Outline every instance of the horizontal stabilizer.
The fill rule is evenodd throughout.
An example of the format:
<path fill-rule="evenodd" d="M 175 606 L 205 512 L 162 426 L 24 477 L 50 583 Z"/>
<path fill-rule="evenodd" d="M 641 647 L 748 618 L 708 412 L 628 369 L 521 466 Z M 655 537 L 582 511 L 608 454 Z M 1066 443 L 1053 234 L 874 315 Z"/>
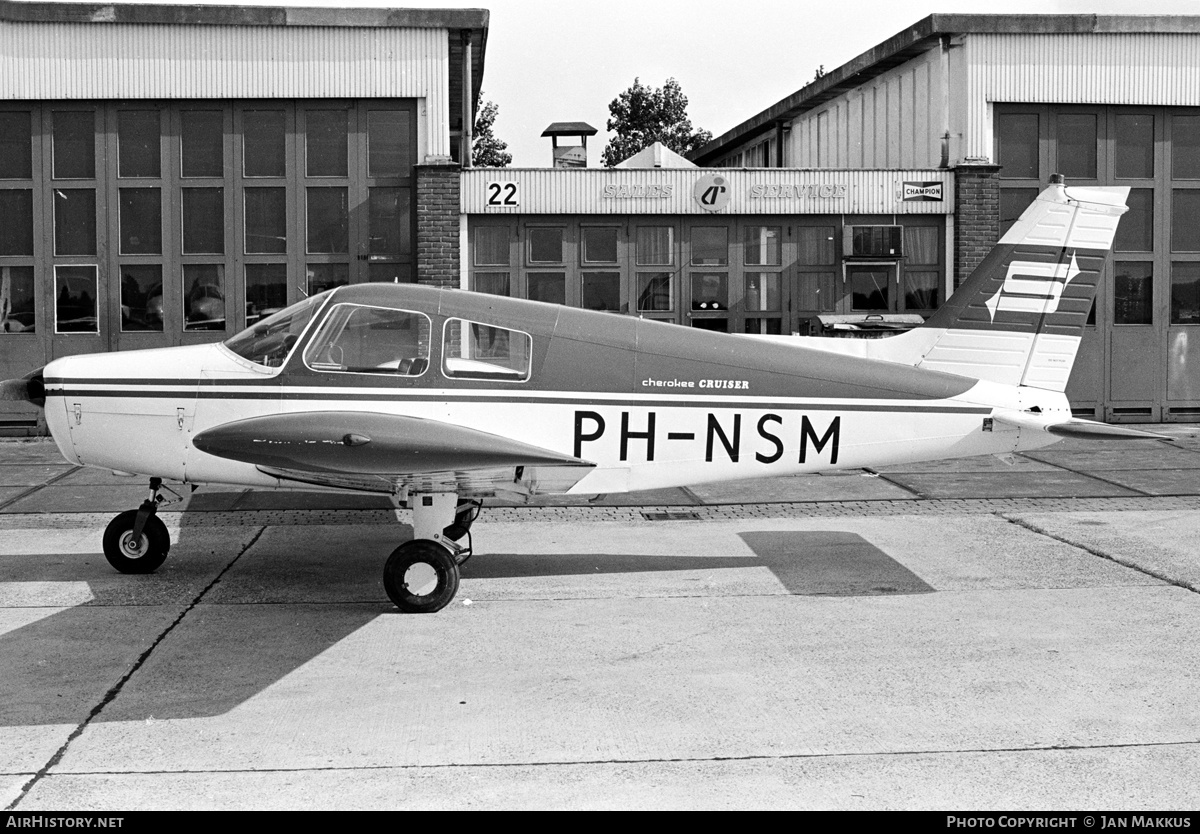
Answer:
<path fill-rule="evenodd" d="M 998 422 L 1020 428 L 1043 431 L 1060 436 L 1094 440 L 1117 439 L 1146 439 L 1174 441 L 1172 437 L 1130 428 L 1067 417 L 1059 415 L 1012 411 L 998 411 L 993 414 L 993 419 Z"/>
<path fill-rule="evenodd" d="M 193 440 L 193 445 L 202 452 L 255 465 L 302 472 L 342 475 L 391 475 L 518 466 L 593 466 L 589 462 L 561 453 L 451 423 L 414 417 L 362 412 L 307 412 L 264 416 L 233 422 L 201 432 Z"/>

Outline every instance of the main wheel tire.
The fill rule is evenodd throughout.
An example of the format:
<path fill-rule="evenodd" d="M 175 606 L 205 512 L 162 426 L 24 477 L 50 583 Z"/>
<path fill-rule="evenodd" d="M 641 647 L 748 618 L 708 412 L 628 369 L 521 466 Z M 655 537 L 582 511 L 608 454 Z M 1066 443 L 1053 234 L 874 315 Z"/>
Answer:
<path fill-rule="evenodd" d="M 414 540 L 397 547 L 385 564 L 383 582 L 388 596 L 399 609 L 407 613 L 431 613 L 441 610 L 453 599 L 459 587 L 459 570 L 456 561 L 446 548 L 430 540 Z"/>
<path fill-rule="evenodd" d="M 132 534 L 136 521 L 138 510 L 129 510 L 119 514 L 110 522 L 103 535 L 103 551 L 110 565 L 118 571 L 127 574 L 145 574 L 154 572 L 165 560 L 170 550 L 170 536 L 163 522 L 154 514 L 147 518 L 140 536 L 135 540 Z"/>

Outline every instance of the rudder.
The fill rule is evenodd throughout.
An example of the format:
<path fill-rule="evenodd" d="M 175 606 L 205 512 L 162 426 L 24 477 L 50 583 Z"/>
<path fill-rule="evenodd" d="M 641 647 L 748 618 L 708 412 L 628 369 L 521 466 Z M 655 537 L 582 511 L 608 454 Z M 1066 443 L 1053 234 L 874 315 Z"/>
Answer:
<path fill-rule="evenodd" d="M 1037 197 L 973 273 L 921 329 L 934 334 L 933 342 L 917 366 L 1013 385 L 1025 385 L 1061 392 L 1065 389 L 1105 263 L 1111 251 L 1119 217 L 1126 211 L 1127 187 L 1069 188 L 1052 178 L 1052 184 Z"/>

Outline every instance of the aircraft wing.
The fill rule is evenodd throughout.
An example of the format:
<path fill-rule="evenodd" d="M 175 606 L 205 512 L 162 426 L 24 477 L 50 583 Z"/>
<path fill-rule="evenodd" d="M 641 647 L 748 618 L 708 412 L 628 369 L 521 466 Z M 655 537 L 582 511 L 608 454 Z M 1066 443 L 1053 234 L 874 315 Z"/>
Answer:
<path fill-rule="evenodd" d="M 453 489 L 465 494 L 493 494 L 498 491 L 528 493 L 537 480 L 552 481 L 557 489 L 577 482 L 595 466 L 588 461 L 497 435 L 438 420 L 367 412 L 328 411 L 270 415 L 232 422 L 200 432 L 192 441 L 197 449 L 215 456 L 252 464 L 268 474 L 302 483 L 387 493 L 399 489 Z"/>
<path fill-rule="evenodd" d="M 998 422 L 1020 428 L 1043 431 L 1060 436 L 1082 439 L 1148 439 L 1174 441 L 1174 437 L 1115 425 L 1106 424 L 1059 415 L 1033 412 L 1008 410 L 993 412 L 993 419 Z"/>

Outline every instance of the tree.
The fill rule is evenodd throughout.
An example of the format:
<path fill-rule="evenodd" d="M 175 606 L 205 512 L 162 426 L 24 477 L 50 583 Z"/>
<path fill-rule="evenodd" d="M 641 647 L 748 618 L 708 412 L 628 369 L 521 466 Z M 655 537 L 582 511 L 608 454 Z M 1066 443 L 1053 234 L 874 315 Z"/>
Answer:
<path fill-rule="evenodd" d="M 677 153 L 683 155 L 711 141 L 712 135 L 708 130 L 694 130 L 686 111 L 688 102 L 675 79 L 669 77 L 660 90 L 642 84 L 636 77 L 633 85 L 609 104 L 610 118 L 607 122 L 607 129 L 617 134 L 603 150 L 604 165 L 611 167 L 658 141 Z"/>
<path fill-rule="evenodd" d="M 472 147 L 472 164 L 479 167 L 506 167 L 512 162 L 512 155 L 506 151 L 507 144 L 493 134 L 493 125 L 498 115 L 498 106 L 489 100 L 478 109 L 474 127 Z M 482 91 L 480 91 L 480 101 L 482 101 Z"/>

